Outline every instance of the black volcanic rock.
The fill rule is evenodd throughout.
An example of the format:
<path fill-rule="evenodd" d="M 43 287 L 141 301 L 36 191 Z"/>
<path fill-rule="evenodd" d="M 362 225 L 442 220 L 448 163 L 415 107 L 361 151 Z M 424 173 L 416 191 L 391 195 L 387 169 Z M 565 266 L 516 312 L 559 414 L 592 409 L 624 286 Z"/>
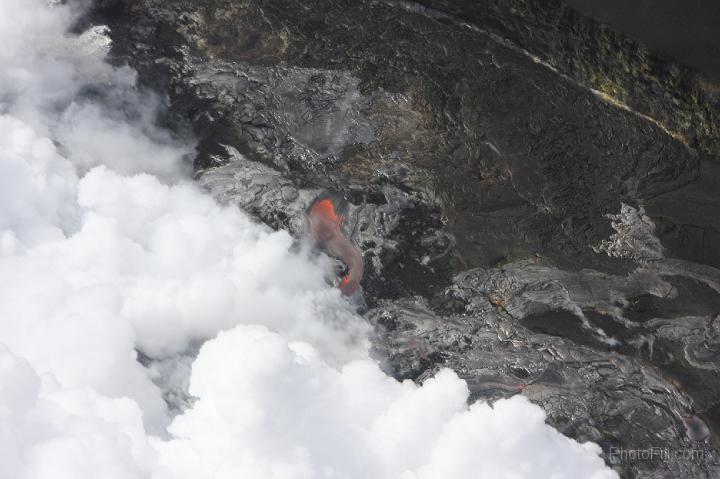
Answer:
<path fill-rule="evenodd" d="M 717 182 L 718 104 L 693 73 L 653 56 L 637 44 L 554 0 L 461 1 L 199 0 L 99 0 L 87 21 L 108 23 L 112 29 L 114 61 L 136 67 L 145 86 L 167 93 L 168 115 L 162 120 L 179 134 L 191 131 L 199 139 L 195 179 L 222 201 L 236 204 L 271 226 L 303 235 L 305 207 L 320 190 L 334 187 L 351 201 L 346 231 L 365 253 L 365 317 L 374 325 L 374 352 L 394 377 L 422 381 L 442 367 L 451 367 L 466 379 L 476 400 L 523 394 L 546 409 L 549 422 L 570 437 L 598 442 L 606 452 L 606 460 L 625 477 L 718 477 L 711 460 L 624 462 L 608 452 L 615 448 L 700 448 L 716 459 L 712 444 L 720 430 L 720 374 L 719 369 L 720 253 Z"/>
<path fill-rule="evenodd" d="M 707 34 L 699 30 L 700 25 L 714 33 L 717 29 L 718 7 L 712 1 L 696 0 L 692 6 L 679 0 L 654 0 L 650 2 L 622 2 L 613 0 L 588 4 L 588 0 L 489 0 L 467 1 L 439 0 L 417 0 L 417 2 L 396 2 L 408 5 L 422 5 L 428 15 L 436 12 L 457 22 L 479 26 L 485 31 L 510 41 L 580 82 L 648 117 L 662 125 L 673 135 L 717 162 L 720 156 L 720 85 L 712 73 L 704 74 L 669 60 L 666 51 L 657 47 L 654 52 L 632 39 L 593 19 L 580 14 L 576 8 L 581 8 L 616 24 L 623 23 L 626 31 L 639 31 L 651 15 L 658 15 L 672 3 L 678 8 L 700 10 L 693 18 L 698 28 L 691 34 L 696 37 Z M 673 29 L 665 32 L 666 38 L 682 35 L 676 32 L 681 18 L 671 17 L 664 22 L 673 24 Z M 648 14 L 632 23 L 631 10 L 641 12 L 645 9 Z M 700 2 L 710 4 L 704 9 L 699 6 Z M 675 56 L 683 60 L 685 56 L 676 52 Z M 641 39 L 648 35 L 636 34 Z"/>

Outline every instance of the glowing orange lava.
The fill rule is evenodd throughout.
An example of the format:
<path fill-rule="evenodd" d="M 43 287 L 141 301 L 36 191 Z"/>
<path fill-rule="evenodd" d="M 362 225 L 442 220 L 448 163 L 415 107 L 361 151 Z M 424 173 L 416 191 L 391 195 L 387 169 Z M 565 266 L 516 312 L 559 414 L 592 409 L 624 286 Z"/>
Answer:
<path fill-rule="evenodd" d="M 327 249 L 329 253 L 337 257 L 344 262 L 348 270 L 346 275 L 342 277 L 338 286 L 342 293 L 348 295 L 352 294 L 359 288 L 364 268 L 362 252 L 346 237 L 342 230 L 344 216 L 337 213 L 336 206 L 332 199 L 328 198 L 318 199 L 312 206 L 307 213 L 310 225 L 310 229 L 314 239 Z"/>

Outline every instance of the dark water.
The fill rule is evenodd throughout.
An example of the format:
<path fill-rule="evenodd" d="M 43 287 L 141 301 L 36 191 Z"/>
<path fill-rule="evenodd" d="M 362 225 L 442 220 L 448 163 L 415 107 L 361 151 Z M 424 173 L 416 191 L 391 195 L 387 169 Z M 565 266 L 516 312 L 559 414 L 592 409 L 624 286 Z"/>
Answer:
<path fill-rule="evenodd" d="M 565 0 L 567 4 L 586 14 L 590 15 L 622 32 L 631 36 L 648 46 L 654 52 L 667 55 L 686 65 L 701 71 L 714 80 L 720 80 L 720 0 Z"/>

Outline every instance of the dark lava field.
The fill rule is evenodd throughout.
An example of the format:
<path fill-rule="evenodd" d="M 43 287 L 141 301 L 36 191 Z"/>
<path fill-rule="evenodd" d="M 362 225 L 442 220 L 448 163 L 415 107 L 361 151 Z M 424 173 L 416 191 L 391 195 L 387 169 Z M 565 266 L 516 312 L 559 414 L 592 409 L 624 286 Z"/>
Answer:
<path fill-rule="evenodd" d="M 372 327 L 373 354 L 393 377 L 420 382 L 447 366 L 468 382 L 472 399 L 495 400 L 520 393 L 546 410 L 550 424 L 572 439 L 597 442 L 603 449 L 648 447 L 704 450 L 704 459 L 621 461 L 606 453 L 604 460 L 624 478 L 720 478 L 717 449 L 720 432 L 720 88 L 716 58 L 719 37 L 714 6 L 694 9 L 673 29 L 672 1 L 663 2 L 664 13 L 645 16 L 641 7 L 623 12 L 623 3 L 549 0 L 99 0 L 84 22 L 109 25 L 113 41 L 112 62 L 136 68 L 143 86 L 163 94 L 168 107 L 162 123 L 176 134 L 198 139 L 195 179 L 224 203 L 236 204 L 273 228 L 305 235 L 305 210 L 317 193 L 329 188 L 343 193 L 350 204 L 344 231 L 362 250 L 365 263 L 359 310 Z"/>

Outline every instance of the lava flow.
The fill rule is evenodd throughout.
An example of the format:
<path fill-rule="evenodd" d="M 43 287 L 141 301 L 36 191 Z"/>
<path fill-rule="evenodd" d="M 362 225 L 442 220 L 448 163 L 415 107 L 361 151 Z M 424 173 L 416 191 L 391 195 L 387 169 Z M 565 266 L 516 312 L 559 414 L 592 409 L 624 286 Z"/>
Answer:
<path fill-rule="evenodd" d="M 345 216 L 341 212 L 347 209 L 346 201 L 339 193 L 326 191 L 320 194 L 313 202 L 307 211 L 311 234 L 317 243 L 324 248 L 332 255 L 340 259 L 347 266 L 347 272 L 341 279 L 338 287 L 344 295 L 351 295 L 359 288 L 363 273 L 364 263 L 362 253 L 344 233 L 342 227 Z"/>

